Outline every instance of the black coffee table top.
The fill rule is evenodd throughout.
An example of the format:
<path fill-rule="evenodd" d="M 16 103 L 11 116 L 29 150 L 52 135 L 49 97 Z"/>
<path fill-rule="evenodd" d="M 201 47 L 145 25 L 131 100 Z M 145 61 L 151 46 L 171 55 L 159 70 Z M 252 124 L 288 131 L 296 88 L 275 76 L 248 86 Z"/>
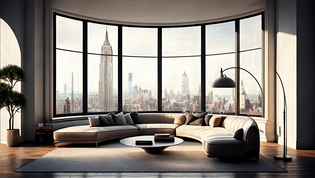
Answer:
<path fill-rule="evenodd" d="M 174 137 L 174 142 L 155 142 L 154 139 L 154 135 L 145 135 L 143 136 L 138 136 L 130 137 L 120 140 L 120 143 L 125 144 L 123 145 L 138 147 L 143 148 L 147 147 L 146 148 L 162 147 L 166 147 L 178 145 L 184 142 L 184 140 L 180 138 L 176 137 Z M 136 141 L 152 141 L 152 145 L 138 145 L 137 146 Z"/>

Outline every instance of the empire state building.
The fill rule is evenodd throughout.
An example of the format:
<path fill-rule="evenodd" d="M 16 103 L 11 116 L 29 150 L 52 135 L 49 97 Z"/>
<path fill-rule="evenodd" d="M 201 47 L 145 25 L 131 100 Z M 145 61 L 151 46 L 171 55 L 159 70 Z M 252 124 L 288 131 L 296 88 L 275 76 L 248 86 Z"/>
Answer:
<path fill-rule="evenodd" d="M 99 67 L 99 84 L 98 93 L 99 99 L 98 97 L 100 111 L 109 111 L 113 110 L 114 106 L 113 85 L 113 61 L 112 56 L 113 52 L 112 47 L 110 43 L 108 37 L 108 33 L 106 29 L 105 40 L 101 49 L 101 57 Z"/>

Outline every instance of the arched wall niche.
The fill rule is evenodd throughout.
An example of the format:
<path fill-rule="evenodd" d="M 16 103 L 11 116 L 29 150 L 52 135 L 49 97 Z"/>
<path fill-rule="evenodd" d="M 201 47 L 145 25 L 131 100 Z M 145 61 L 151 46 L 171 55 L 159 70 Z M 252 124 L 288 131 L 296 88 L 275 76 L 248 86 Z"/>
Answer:
<path fill-rule="evenodd" d="M 0 68 L 9 64 L 14 64 L 20 66 L 21 66 L 21 52 L 19 44 L 17 39 L 11 27 L 1 18 L 0 19 Z M 1 143 L 5 143 L 6 141 L 6 129 L 8 129 L 9 114 L 5 108 L 2 108 L 0 112 L 0 135 Z M 17 129 L 21 129 L 21 115 L 22 114 L 18 113 L 15 116 L 15 120 L 14 127 Z M 21 92 L 21 84 L 19 81 L 14 88 L 14 90 Z"/>

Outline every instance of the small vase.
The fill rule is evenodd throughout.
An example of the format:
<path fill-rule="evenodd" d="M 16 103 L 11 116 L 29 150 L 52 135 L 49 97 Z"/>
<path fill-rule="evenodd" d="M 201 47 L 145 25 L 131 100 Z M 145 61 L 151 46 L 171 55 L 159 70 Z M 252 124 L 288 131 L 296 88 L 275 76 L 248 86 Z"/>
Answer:
<path fill-rule="evenodd" d="M 7 145 L 8 147 L 17 146 L 20 142 L 19 129 L 15 129 L 11 130 L 7 129 L 6 135 L 6 139 Z"/>

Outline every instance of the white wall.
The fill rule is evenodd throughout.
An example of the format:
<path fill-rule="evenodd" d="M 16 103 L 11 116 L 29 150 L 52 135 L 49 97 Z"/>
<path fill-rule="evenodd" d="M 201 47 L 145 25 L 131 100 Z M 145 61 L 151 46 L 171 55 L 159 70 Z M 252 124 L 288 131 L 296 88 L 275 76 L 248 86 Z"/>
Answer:
<path fill-rule="evenodd" d="M 0 18 L 0 68 L 9 64 L 14 64 L 20 66 L 21 66 L 21 53 L 19 45 L 16 37 L 14 33 L 10 27 L 4 20 Z M 9 116 L 8 112 L 4 107 L 0 112 L 0 139 L 1 143 L 6 143 L 6 131 L 9 127 Z M 15 114 L 14 125 L 14 129 L 21 129 L 21 117 L 20 113 Z M 19 81 L 14 88 L 14 90 L 21 92 L 21 85 Z"/>
<path fill-rule="evenodd" d="M 283 81 L 285 89 L 287 102 L 287 142 L 289 147 L 296 148 L 297 134 L 297 68 L 297 39 L 296 30 L 297 26 L 296 19 L 296 0 L 277 0 L 277 50 L 276 69 Z M 277 103 L 276 107 L 277 127 L 277 133 L 279 137 L 278 144 L 283 144 L 283 135 L 284 137 L 283 128 L 283 110 L 284 106 L 283 91 L 278 77 L 276 78 L 277 84 L 277 88 L 276 99 Z"/>

